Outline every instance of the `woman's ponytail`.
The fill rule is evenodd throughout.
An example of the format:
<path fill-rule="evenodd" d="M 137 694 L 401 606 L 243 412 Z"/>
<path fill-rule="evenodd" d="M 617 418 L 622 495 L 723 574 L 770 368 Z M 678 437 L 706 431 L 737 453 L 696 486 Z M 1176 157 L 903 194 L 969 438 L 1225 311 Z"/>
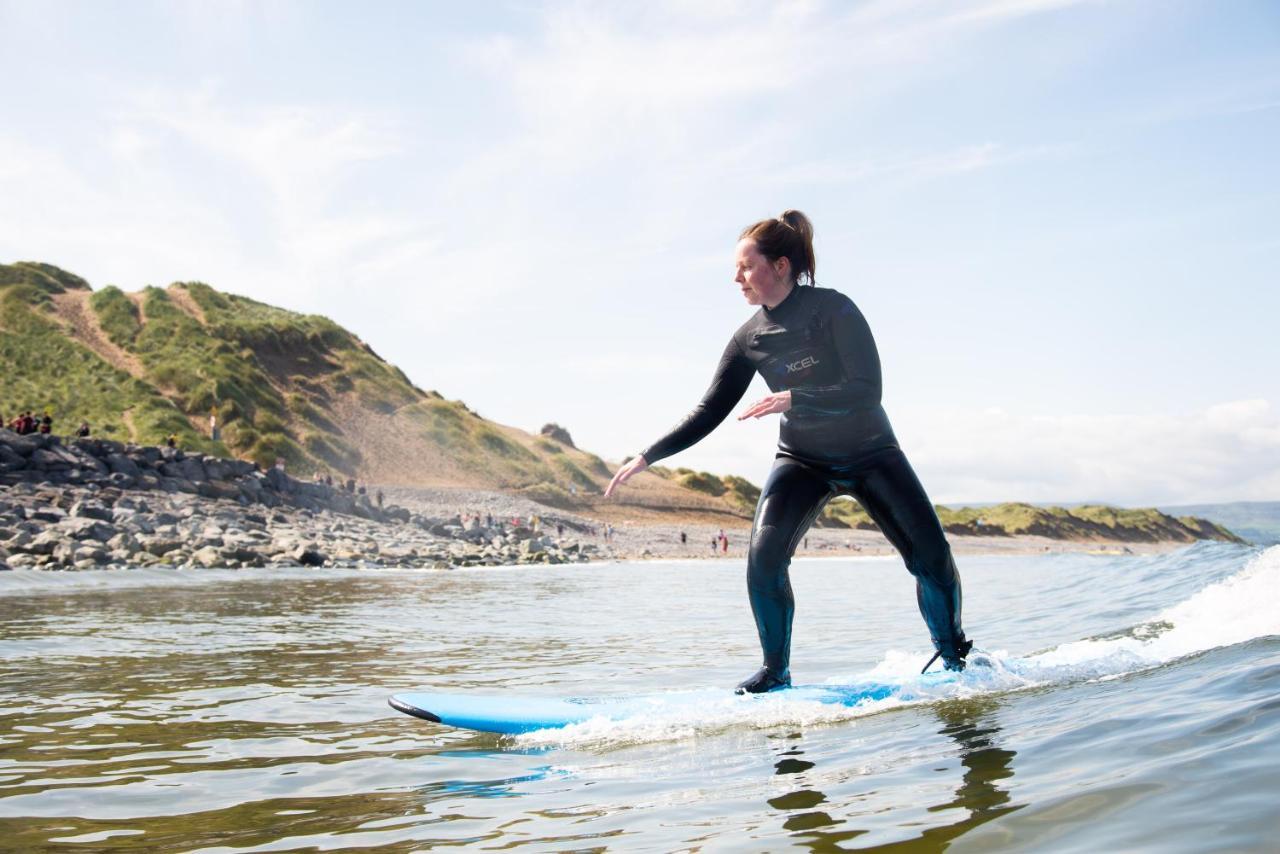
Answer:
<path fill-rule="evenodd" d="M 750 226 L 741 233 L 740 239 L 749 238 L 755 241 L 760 252 L 772 262 L 784 257 L 789 260 L 791 271 L 797 284 L 814 284 L 816 269 L 816 259 L 813 246 L 813 227 L 811 222 L 801 211 L 788 209 L 774 219 L 762 220 Z"/>

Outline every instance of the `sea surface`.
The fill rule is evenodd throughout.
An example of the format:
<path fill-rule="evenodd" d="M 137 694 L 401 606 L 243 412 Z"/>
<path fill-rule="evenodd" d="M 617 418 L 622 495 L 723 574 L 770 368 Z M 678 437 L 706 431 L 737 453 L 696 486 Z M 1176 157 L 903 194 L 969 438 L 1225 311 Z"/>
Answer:
<path fill-rule="evenodd" d="M 947 687 L 910 689 L 930 651 L 907 571 L 893 558 L 798 559 L 791 572 L 798 602 L 792 669 L 797 682 L 842 684 L 871 678 L 901 682 L 901 696 L 852 709 L 769 696 L 736 698 L 726 690 L 757 667 L 758 651 L 740 561 L 662 562 L 439 571 L 157 570 L 0 574 L 0 850 L 29 852 L 130 850 L 202 852 L 372 850 L 738 851 L 891 849 L 905 851 L 1268 851 L 1280 845 L 1280 551 L 1203 543 L 1177 552 L 1147 556 L 964 557 L 966 627 L 992 662 Z M 424 689 L 559 696 L 668 695 L 724 686 L 724 698 L 703 704 L 673 702 L 644 717 L 506 737 L 462 733 L 397 713 L 385 701 L 392 693 Z"/>

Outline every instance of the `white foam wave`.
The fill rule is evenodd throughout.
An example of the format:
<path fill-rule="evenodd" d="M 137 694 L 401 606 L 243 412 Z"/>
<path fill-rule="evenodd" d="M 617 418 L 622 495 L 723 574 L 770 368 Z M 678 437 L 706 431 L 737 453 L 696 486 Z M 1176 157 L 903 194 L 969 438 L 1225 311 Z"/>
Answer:
<path fill-rule="evenodd" d="M 645 713 L 614 720 L 600 717 L 561 729 L 539 731 L 516 737 L 520 744 L 532 746 L 605 746 L 685 739 L 738 727 L 767 728 L 836 723 L 906 705 L 1016 691 L 1030 687 L 1073 683 L 1115 677 L 1155 667 L 1197 653 L 1280 633 L 1280 578 L 1280 547 L 1273 547 L 1258 555 L 1236 575 L 1205 587 L 1181 603 L 1118 636 L 1073 641 L 1036 654 L 1016 658 L 1005 651 L 989 651 L 971 659 L 972 666 L 956 677 L 919 677 L 921 651 L 892 650 L 870 671 L 827 679 L 827 685 L 838 686 L 882 683 L 895 686 L 890 696 L 849 706 L 821 702 L 796 691 L 742 698 L 714 688 L 657 695 L 648 699 Z"/>

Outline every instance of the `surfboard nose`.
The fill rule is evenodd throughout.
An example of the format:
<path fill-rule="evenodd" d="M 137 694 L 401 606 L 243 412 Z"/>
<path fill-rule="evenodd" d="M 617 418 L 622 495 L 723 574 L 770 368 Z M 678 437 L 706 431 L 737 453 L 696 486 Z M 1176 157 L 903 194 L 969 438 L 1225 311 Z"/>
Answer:
<path fill-rule="evenodd" d="M 420 708 L 402 700 L 398 696 L 393 696 L 388 699 L 389 706 L 403 713 L 436 723 L 442 723 L 441 719 L 431 712 Z"/>

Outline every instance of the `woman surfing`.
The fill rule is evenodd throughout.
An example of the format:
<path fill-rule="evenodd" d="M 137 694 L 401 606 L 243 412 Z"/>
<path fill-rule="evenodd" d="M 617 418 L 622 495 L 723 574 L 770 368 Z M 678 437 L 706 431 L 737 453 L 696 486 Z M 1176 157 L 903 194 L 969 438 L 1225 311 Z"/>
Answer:
<path fill-rule="evenodd" d="M 781 414 L 777 455 L 755 511 L 747 564 L 748 591 L 763 653 L 763 667 L 736 687 L 737 693 L 760 693 L 790 686 L 789 657 L 794 604 L 788 569 L 797 544 L 830 498 L 848 494 L 856 499 L 898 551 L 916 581 L 917 601 L 937 653 L 947 670 L 963 670 L 971 646 L 961 626 L 961 582 L 947 541 L 933 506 L 897 442 L 881 400 L 881 371 L 877 348 L 865 319 L 851 300 L 837 291 L 816 286 L 812 225 L 803 213 L 790 209 L 776 218 L 759 221 L 742 232 L 735 252 L 736 281 L 748 303 L 761 308 L 731 336 L 702 401 L 675 428 L 619 468 L 605 491 L 606 498 L 636 473 L 697 443 L 717 427 L 740 401 L 756 372 L 763 376 L 771 393 L 742 411 L 737 420 Z"/>

